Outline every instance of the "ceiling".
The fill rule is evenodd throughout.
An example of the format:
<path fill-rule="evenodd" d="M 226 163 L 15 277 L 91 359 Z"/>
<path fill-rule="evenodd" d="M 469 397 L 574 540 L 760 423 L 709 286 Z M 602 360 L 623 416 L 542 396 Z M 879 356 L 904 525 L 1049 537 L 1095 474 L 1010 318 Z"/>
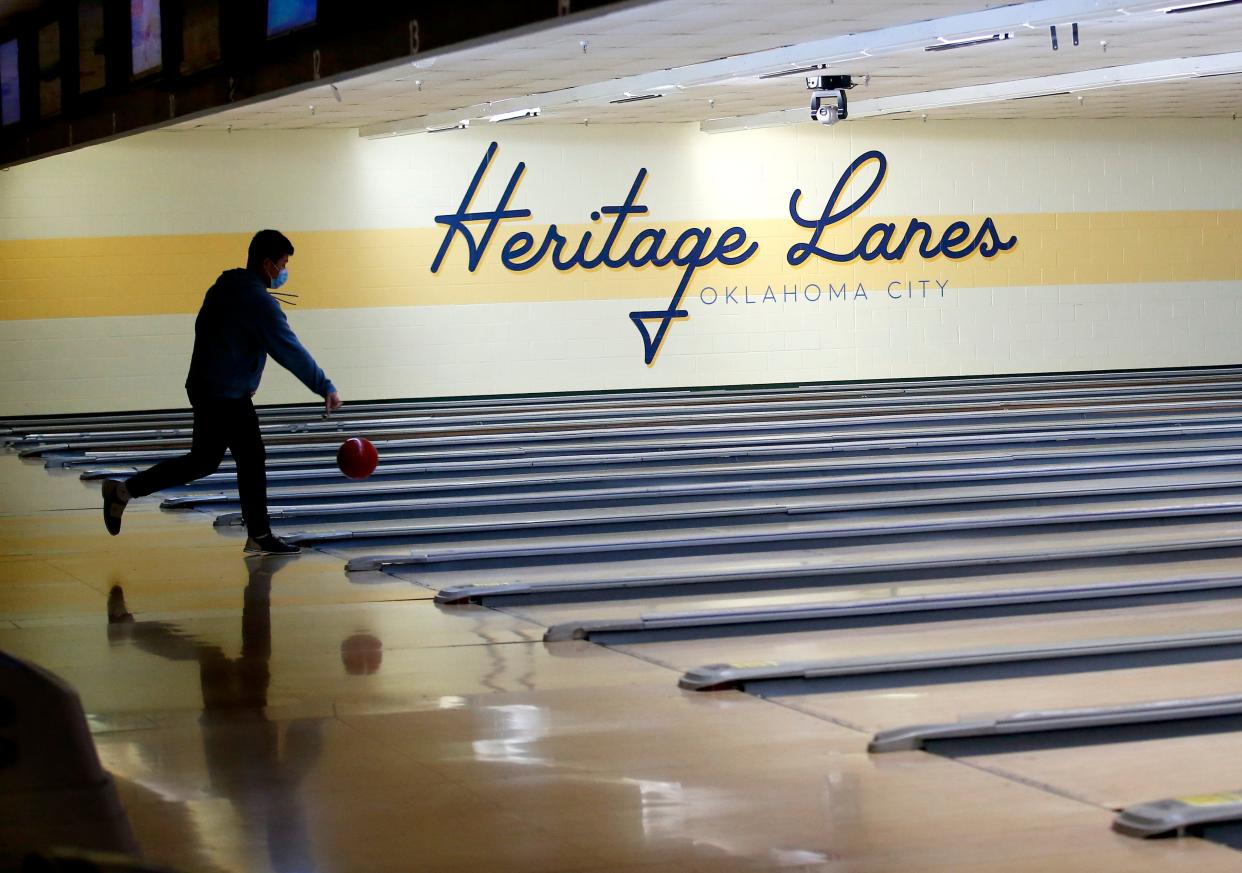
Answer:
<path fill-rule="evenodd" d="M 827 72 L 852 74 L 857 85 L 849 95 L 853 106 L 870 100 L 1176 59 L 1231 54 L 1242 48 L 1242 3 L 1168 15 L 1164 9 L 1194 0 L 1134 3 L 1119 11 L 1114 4 L 1051 0 L 1022 4 L 966 2 L 962 0 L 880 3 L 873 0 L 660 0 L 636 5 L 622 4 L 613 12 L 434 56 L 416 56 L 411 62 L 177 124 L 174 129 L 358 128 L 365 135 L 418 131 L 459 118 L 479 119 L 509 108 L 540 106 L 541 117 L 519 124 L 578 123 L 702 122 L 806 107 L 809 101 L 801 74 L 761 79 L 759 74 L 792 70 L 792 63 L 830 62 Z M 1005 99 L 884 116 L 893 118 L 1116 117 L 1232 117 L 1242 110 L 1242 70 L 1232 74 L 1136 84 L 1022 99 Z M 925 51 L 935 40 L 991 34 L 997 22 L 1015 22 L 1008 40 L 944 51 Z M 1054 16 L 1075 6 L 1095 9 L 1071 20 Z M 1059 50 L 1053 51 L 1047 21 L 1058 21 Z M 659 97 L 616 104 L 627 93 Z M 1070 20 L 1079 21 L 1079 45 L 1073 45 Z"/>

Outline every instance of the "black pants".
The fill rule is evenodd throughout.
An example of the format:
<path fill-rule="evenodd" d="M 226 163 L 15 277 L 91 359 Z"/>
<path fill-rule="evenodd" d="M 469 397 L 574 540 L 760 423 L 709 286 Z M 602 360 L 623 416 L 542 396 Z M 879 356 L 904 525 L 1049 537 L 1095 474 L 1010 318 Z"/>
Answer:
<path fill-rule="evenodd" d="M 172 487 L 187 484 L 217 471 L 227 448 L 236 462 L 238 487 L 242 511 L 249 534 L 255 537 L 270 533 L 266 487 L 265 450 L 255 409 L 249 398 L 190 398 L 194 413 L 192 445 L 189 454 L 163 461 L 131 477 L 126 484 L 131 497 L 141 497 Z"/>

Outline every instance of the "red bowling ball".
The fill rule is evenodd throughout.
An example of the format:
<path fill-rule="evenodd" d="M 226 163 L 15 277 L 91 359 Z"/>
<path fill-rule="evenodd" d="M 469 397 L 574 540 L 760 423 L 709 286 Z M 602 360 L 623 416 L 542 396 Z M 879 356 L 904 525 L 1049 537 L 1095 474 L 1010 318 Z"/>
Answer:
<path fill-rule="evenodd" d="M 337 452 L 337 465 L 341 472 L 349 478 L 357 480 L 365 479 L 373 473 L 378 463 L 378 454 L 376 449 L 370 441 L 364 438 L 351 438 L 344 441 Z"/>
<path fill-rule="evenodd" d="M 383 648 L 381 640 L 370 634 L 361 633 L 350 636 L 341 643 L 341 658 L 346 671 L 350 675 L 371 675 L 379 670 L 382 662 Z"/>

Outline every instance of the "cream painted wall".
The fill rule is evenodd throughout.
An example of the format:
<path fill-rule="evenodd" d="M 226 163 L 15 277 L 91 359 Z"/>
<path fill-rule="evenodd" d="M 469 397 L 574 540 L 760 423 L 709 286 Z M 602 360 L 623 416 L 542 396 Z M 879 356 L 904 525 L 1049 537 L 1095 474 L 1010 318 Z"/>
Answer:
<path fill-rule="evenodd" d="M 1043 122 L 852 122 L 829 129 L 809 125 L 708 137 L 692 126 L 576 127 L 537 124 L 367 141 L 348 131 L 152 133 L 0 172 L 0 299 L 10 306 L 0 325 L 0 414 L 178 406 L 191 343 L 194 306 L 219 269 L 241 263 L 245 251 L 218 265 L 181 247 L 164 256 L 157 237 L 203 235 L 217 252 L 220 234 L 245 235 L 269 225 L 313 241 L 314 255 L 293 259 L 291 288 L 306 290 L 290 321 L 347 398 L 822 380 L 1235 362 L 1242 275 L 1229 255 L 1205 248 L 1192 257 L 1225 260 L 1200 275 L 1192 264 L 1136 282 L 1045 281 L 1029 268 L 980 285 L 952 283 L 943 298 L 892 300 L 879 287 L 864 300 L 707 305 L 703 287 L 721 288 L 739 279 L 712 267 L 701 272 L 685 298 L 691 319 L 675 324 L 658 360 L 648 368 L 629 310 L 664 308 L 677 278 L 668 272 L 645 275 L 616 295 L 600 273 L 543 275 L 516 300 L 504 299 L 510 278 L 492 266 L 486 276 L 464 272 L 460 242 L 446 270 L 435 277 L 426 269 L 440 237 L 433 216 L 455 210 L 490 140 L 501 148 L 475 206 L 494 204 L 516 161 L 528 164 L 516 201 L 534 213 L 530 224 L 586 224 L 590 210 L 622 200 L 639 166 L 650 170 L 642 198 L 651 222 L 746 226 L 788 221 L 789 193 L 800 186 L 807 206 L 823 204 L 845 165 L 866 149 L 878 148 L 890 158 L 888 182 L 863 213 L 874 217 L 995 216 L 1001 228 L 1024 217 L 1194 212 L 1186 221 L 1212 221 L 1210 209 L 1233 221 L 1242 206 L 1242 125 L 1228 121 L 1119 121 Z M 76 317 L 71 286 L 53 286 L 68 317 L 25 317 L 33 275 L 70 273 L 75 265 L 30 252 L 50 239 L 73 243 L 102 236 L 142 241 L 131 267 L 124 260 L 111 293 L 177 299 L 176 307 L 135 306 L 140 314 Z M 344 233 L 413 228 L 424 245 L 395 279 L 374 268 L 393 253 L 369 248 L 371 236 Z M 1093 247 L 1091 233 L 1073 233 L 1059 250 L 1023 253 L 1050 266 L 1120 257 L 1112 245 Z M 771 243 L 773 261 L 742 274 L 757 299 L 768 284 L 835 280 L 831 269 L 791 274 L 778 261 L 784 246 Z M 258 399 L 265 403 L 314 399 L 273 364 Z M 933 278 L 941 267 L 916 262 L 890 265 L 893 279 Z M 338 268 L 330 288 L 308 273 L 330 256 Z M 364 305 L 383 283 L 385 306 Z"/>

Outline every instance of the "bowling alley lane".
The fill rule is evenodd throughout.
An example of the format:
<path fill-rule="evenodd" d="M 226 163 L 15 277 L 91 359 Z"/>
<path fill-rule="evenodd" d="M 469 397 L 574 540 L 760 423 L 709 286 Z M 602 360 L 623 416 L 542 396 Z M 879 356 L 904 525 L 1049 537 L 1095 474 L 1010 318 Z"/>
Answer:
<path fill-rule="evenodd" d="M 415 477 L 425 479 L 545 471 L 564 473 L 592 470 L 667 468 L 674 471 L 689 464 L 729 467 L 745 460 L 799 460 L 829 469 L 860 467 L 872 469 L 984 464 L 1017 459 L 1025 460 L 1160 455 L 1177 455 L 1196 452 L 1229 454 L 1242 448 L 1239 438 L 1208 435 L 1149 439 L 1094 439 L 1072 446 L 1037 441 L 945 450 L 925 447 L 893 448 L 888 446 L 844 448 L 829 440 L 778 446 L 730 446 L 689 449 L 664 448 L 657 451 L 600 451 L 532 457 L 518 453 L 497 452 L 497 457 L 429 459 L 426 452 L 384 451 L 383 464 L 373 473 L 380 478 Z M 284 485 L 310 484 L 339 477 L 339 455 L 318 455 L 274 460 L 269 466 L 268 483 Z M 194 482 L 194 491 L 213 486 L 236 487 L 236 467 L 231 465 Z M 86 471 L 82 478 L 100 478 L 129 467 L 111 468 L 101 465 L 99 469 Z M 352 447 L 356 437 L 341 444 Z M 832 464 L 821 463 L 830 457 Z"/>
<path fill-rule="evenodd" d="M 915 724 L 938 724 L 998 717 L 1017 713 L 1130 705 L 1166 699 L 1212 697 L 1242 693 L 1242 660 L 1237 657 L 1192 663 L 1152 663 L 1146 659 L 1139 665 L 1109 669 L 1080 669 L 1070 662 L 1014 665 L 1002 678 L 990 670 L 986 678 L 971 678 L 969 670 L 928 671 L 926 675 L 907 673 L 853 683 L 820 682 L 801 686 L 796 682 L 785 682 L 757 691 L 766 698 L 870 734 Z M 1056 732 L 1039 737 L 1038 742 L 1055 746 L 1060 741 Z M 1005 740 L 986 737 L 978 746 L 1003 746 Z M 945 744 L 946 754 L 956 755 L 957 741 Z M 1217 788 L 1208 781 L 1195 790 Z M 1242 733 L 1234 745 L 1242 753 Z M 1110 727 L 1119 740 L 1124 731 Z M 1230 719 L 1232 728 L 1239 729 L 1238 719 Z M 1129 803 L 1154 797 L 1126 799 Z M 927 748 L 939 749 L 933 741 Z"/>
<path fill-rule="evenodd" d="M 545 556 L 478 561 L 456 560 L 388 568 L 395 576 L 446 592 L 445 600 L 467 596 L 487 599 L 520 593 L 600 596 L 604 592 L 649 590 L 653 597 L 660 591 L 673 595 L 695 588 L 745 581 L 754 591 L 795 584 L 818 587 L 858 572 L 906 572 L 938 567 L 1028 563 L 1032 561 L 1199 550 L 1210 547 L 1238 547 L 1240 534 L 1236 522 L 1209 520 L 1080 525 L 1071 530 L 1020 528 L 814 542 L 795 548 L 790 543 L 728 548 L 717 544 L 706 558 L 702 547 L 664 550 L 658 557 L 643 553 L 591 552 L 588 547 L 552 560 Z"/>
<path fill-rule="evenodd" d="M 1208 517 L 1224 521 L 1242 513 L 1242 489 L 1216 493 L 1190 492 L 1181 495 L 1069 500 L 1046 504 L 1034 501 L 1009 504 L 863 511 L 851 513 L 755 513 L 741 517 L 666 518 L 615 524 L 595 523 L 569 529 L 531 527 L 509 531 L 471 530 L 412 530 L 389 539 L 382 536 L 384 527 L 358 528 L 351 539 L 331 546 L 336 553 L 351 558 L 406 549 L 437 561 L 510 557 L 531 554 L 562 555 L 596 550 L 654 552 L 706 541 L 730 548 L 745 543 L 787 542 L 792 547 L 822 539 L 836 540 L 854 537 L 1045 526 L 1102 522 Z"/>
<path fill-rule="evenodd" d="M 1242 550 L 1221 550 L 1209 552 L 1189 552 L 1171 556 L 1141 556 L 1125 561 L 1085 561 L 1014 567 L 1006 570 L 957 568 L 924 573 L 870 574 L 843 581 L 842 585 L 820 588 L 797 588 L 766 591 L 699 592 L 669 596 L 545 603 L 495 598 L 491 606 L 547 627 L 572 624 L 635 621 L 645 617 L 668 619 L 677 615 L 693 616 L 731 611 L 751 613 L 861 604 L 896 598 L 932 598 L 940 595 L 985 594 L 1022 589 L 1054 593 L 1060 589 L 1090 585 L 1117 585 L 1191 579 L 1208 580 L 1238 579 L 1242 558 Z M 733 632 L 762 633 L 764 625 L 757 622 L 732 624 Z M 591 637 L 597 642 L 611 645 L 608 633 Z M 704 636 L 722 635 L 723 631 L 704 628 L 699 633 Z M 660 631 L 649 632 L 652 642 L 661 638 Z M 824 631 L 831 631 L 832 622 L 823 622 Z M 779 626 L 767 625 L 769 633 L 779 631 Z M 938 621 L 953 616 L 941 614 Z"/>
<path fill-rule="evenodd" d="M 1143 606 L 1055 616 L 1028 616 L 939 622 L 931 624 L 852 628 L 842 633 L 824 630 L 754 634 L 736 637 L 627 644 L 615 648 L 682 671 L 709 664 L 761 664 L 928 655 L 953 652 L 1118 640 L 1137 637 L 1178 636 L 1200 633 L 1242 630 L 1242 601 Z"/>
<path fill-rule="evenodd" d="M 1183 736 L 1142 739 L 1116 731 L 1090 744 L 1057 745 L 1055 734 L 1029 747 L 1009 742 L 1010 750 L 984 754 L 953 756 L 992 773 L 1029 784 L 1048 786 L 1056 792 L 1114 809 L 1170 797 L 1198 796 L 1236 789 L 1241 780 L 1235 763 L 1242 757 L 1242 732 L 1233 718 L 1233 730 L 1195 733 Z M 1238 680 L 1241 663 L 1215 664 L 1216 671 L 1231 678 L 1235 692 L 1242 684 Z M 987 743 L 986 748 L 1005 748 L 1005 743 Z M 1156 678 L 1163 688 L 1164 679 L 1187 678 L 1168 676 Z"/>
<path fill-rule="evenodd" d="M 282 534 L 307 533 L 336 540 L 340 534 L 403 527 L 421 531 L 478 530 L 506 531 L 544 527 L 565 528 L 576 524 L 693 517 L 706 518 L 735 517 L 790 512 L 830 512 L 1007 501 L 1140 495 L 1156 491 L 1168 496 L 1174 493 L 1224 494 L 1242 486 L 1242 466 L 1183 470 L 1169 474 L 1153 471 L 1126 475 L 1110 474 L 1088 477 L 1059 477 L 964 485 L 888 486 L 831 491 L 742 489 L 737 493 L 704 493 L 698 489 L 644 490 L 636 496 L 609 496 L 611 489 L 577 495 L 562 494 L 554 502 L 545 494 L 529 497 L 511 492 L 500 498 L 383 499 L 365 503 L 324 503 L 316 505 L 272 507 L 272 518 Z M 240 512 L 224 511 L 217 516 L 221 526 L 241 526 Z"/>

